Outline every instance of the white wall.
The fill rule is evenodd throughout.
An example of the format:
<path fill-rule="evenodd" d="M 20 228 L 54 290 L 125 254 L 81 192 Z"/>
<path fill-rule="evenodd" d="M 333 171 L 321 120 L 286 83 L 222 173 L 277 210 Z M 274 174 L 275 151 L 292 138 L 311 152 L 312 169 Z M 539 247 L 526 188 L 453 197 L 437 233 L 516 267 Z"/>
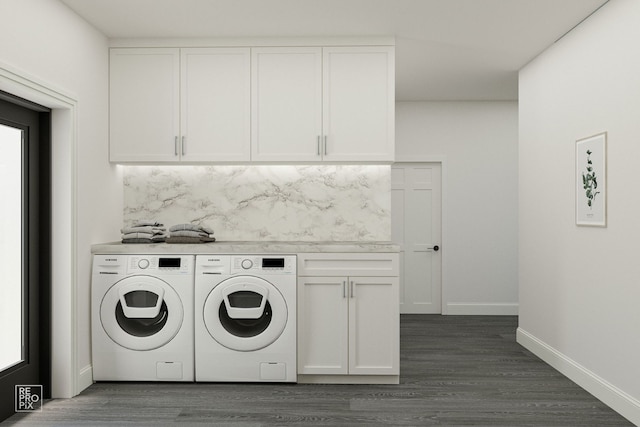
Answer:
<path fill-rule="evenodd" d="M 76 373 L 81 374 L 81 384 L 54 384 L 54 392 L 61 396 L 76 393 L 90 381 L 90 325 L 89 308 L 91 255 L 90 244 L 118 239 L 122 212 L 122 181 L 118 169 L 108 164 L 108 42 L 104 36 L 56 0 L 1 0 L 0 14 L 3 18 L 0 28 L 0 63 L 8 66 L 16 73 L 64 93 L 77 101 L 76 118 L 69 121 L 77 126 L 66 133 L 76 134 L 77 166 L 75 171 L 77 204 L 75 211 L 78 224 L 63 237 L 74 240 L 77 256 L 71 261 L 77 287 L 77 313 L 70 315 L 78 330 L 77 352 L 73 355 Z M 54 296 L 69 287 L 69 283 L 54 283 Z M 53 225 L 54 229 L 61 229 L 66 218 L 60 218 Z M 68 313 L 59 313 L 54 305 L 54 312 L 61 316 Z"/>
<path fill-rule="evenodd" d="M 640 369 L 638 365 L 640 350 L 640 264 L 638 260 L 640 236 L 640 201 L 634 188 L 638 181 L 636 170 L 640 157 L 640 25 L 640 3 L 636 0 L 617 0 L 611 2 L 524 68 L 520 74 L 520 255 L 520 318 L 519 341 L 634 422 L 640 425 Z M 608 224 L 606 228 L 579 227 L 575 225 L 575 140 L 606 131 L 608 135 Z"/>
<path fill-rule="evenodd" d="M 517 263 L 517 213 L 518 209 L 517 180 L 517 143 L 518 133 L 517 102 L 399 102 L 396 106 L 396 158 L 415 161 L 423 159 L 443 159 L 443 314 L 517 314 L 518 306 Z"/>

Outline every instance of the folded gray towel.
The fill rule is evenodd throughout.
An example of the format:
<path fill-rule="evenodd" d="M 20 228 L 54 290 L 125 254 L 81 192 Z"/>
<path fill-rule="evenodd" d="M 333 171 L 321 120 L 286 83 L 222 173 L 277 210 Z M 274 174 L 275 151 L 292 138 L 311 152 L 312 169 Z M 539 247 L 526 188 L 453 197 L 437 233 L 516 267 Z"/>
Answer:
<path fill-rule="evenodd" d="M 162 227 L 146 226 L 136 226 L 132 227 L 129 227 L 121 229 L 122 234 L 126 234 L 140 232 L 145 233 L 160 234 L 166 231 L 166 228 Z"/>
<path fill-rule="evenodd" d="M 193 237 L 197 238 L 202 237 L 210 237 L 210 234 L 204 232 L 185 230 L 179 231 L 181 230 L 177 231 L 171 231 L 170 234 L 171 237 Z"/>
<path fill-rule="evenodd" d="M 172 244 L 176 243 L 181 244 L 193 244 L 206 243 L 215 242 L 216 239 L 213 237 L 194 237 L 180 236 L 174 237 L 173 234 L 165 240 L 167 244 Z"/>
<path fill-rule="evenodd" d="M 150 239 L 155 235 L 152 233 L 139 232 L 135 232 L 133 233 L 127 233 L 122 235 L 123 240 L 126 239 L 136 239 L 143 238 Z"/>
<path fill-rule="evenodd" d="M 121 228 L 122 236 L 122 243 L 128 244 L 129 243 L 155 243 L 164 242 L 166 238 L 166 230 L 162 224 L 154 220 L 141 219 L 134 222 L 133 226 Z"/>
<path fill-rule="evenodd" d="M 213 234 L 214 232 L 211 228 L 204 226 L 187 223 L 183 224 L 178 224 L 170 227 L 169 231 L 171 232 L 178 231 L 199 231 L 203 232 L 207 234 Z"/>
<path fill-rule="evenodd" d="M 150 226 L 159 227 L 163 227 L 163 224 L 158 222 L 154 220 L 149 220 L 141 219 L 143 220 L 138 220 L 131 226 L 133 227 Z"/>
<path fill-rule="evenodd" d="M 167 236 L 163 233 L 156 234 L 148 233 L 137 232 L 135 233 L 127 233 L 122 236 L 122 243 L 160 243 L 165 241 Z"/>
<path fill-rule="evenodd" d="M 156 243 L 150 239 L 142 238 L 131 238 L 129 239 L 123 239 L 122 242 L 123 244 L 138 243 Z"/>

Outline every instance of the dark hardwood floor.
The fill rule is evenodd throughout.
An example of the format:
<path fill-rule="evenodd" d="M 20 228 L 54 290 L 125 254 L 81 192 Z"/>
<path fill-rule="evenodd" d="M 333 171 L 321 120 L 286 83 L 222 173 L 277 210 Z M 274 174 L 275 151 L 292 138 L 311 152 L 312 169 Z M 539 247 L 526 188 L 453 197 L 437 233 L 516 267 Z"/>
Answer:
<path fill-rule="evenodd" d="M 403 315 L 401 319 L 401 385 L 343 385 L 168 383 L 96 383 L 73 399 L 56 399 L 45 403 L 42 413 L 16 414 L 1 425 L 38 426 L 86 426 L 119 425 L 171 426 L 176 425 L 249 426 L 296 425 L 337 426 L 363 425 L 420 426 L 438 425 L 459 426 L 633 426 L 628 421 L 537 358 L 514 341 L 518 317 L 498 316 L 455 316 Z"/>

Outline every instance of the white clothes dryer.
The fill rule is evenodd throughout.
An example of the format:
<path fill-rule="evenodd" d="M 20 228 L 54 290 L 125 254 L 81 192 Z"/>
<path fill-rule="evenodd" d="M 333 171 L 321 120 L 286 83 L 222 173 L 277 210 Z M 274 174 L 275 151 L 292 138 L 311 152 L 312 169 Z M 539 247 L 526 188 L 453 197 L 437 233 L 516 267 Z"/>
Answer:
<path fill-rule="evenodd" d="M 198 255 L 196 259 L 195 302 L 195 381 L 230 382 L 297 382 L 296 347 L 296 255 Z"/>
<path fill-rule="evenodd" d="M 119 255 L 94 255 L 92 279 L 92 364 L 94 380 L 125 381 L 194 381 L 193 303 L 194 293 L 194 256 L 176 255 Z"/>

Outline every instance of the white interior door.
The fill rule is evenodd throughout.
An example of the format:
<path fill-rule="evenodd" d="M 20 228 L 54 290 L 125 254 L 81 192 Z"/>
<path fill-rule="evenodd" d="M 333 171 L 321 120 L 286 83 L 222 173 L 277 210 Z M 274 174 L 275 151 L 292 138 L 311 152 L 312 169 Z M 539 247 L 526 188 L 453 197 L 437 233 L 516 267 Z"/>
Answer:
<path fill-rule="evenodd" d="M 400 313 L 433 314 L 441 314 L 441 263 L 441 208 L 441 163 L 397 163 L 392 166 L 392 240 L 401 245 L 400 262 L 401 275 L 400 290 Z"/>

